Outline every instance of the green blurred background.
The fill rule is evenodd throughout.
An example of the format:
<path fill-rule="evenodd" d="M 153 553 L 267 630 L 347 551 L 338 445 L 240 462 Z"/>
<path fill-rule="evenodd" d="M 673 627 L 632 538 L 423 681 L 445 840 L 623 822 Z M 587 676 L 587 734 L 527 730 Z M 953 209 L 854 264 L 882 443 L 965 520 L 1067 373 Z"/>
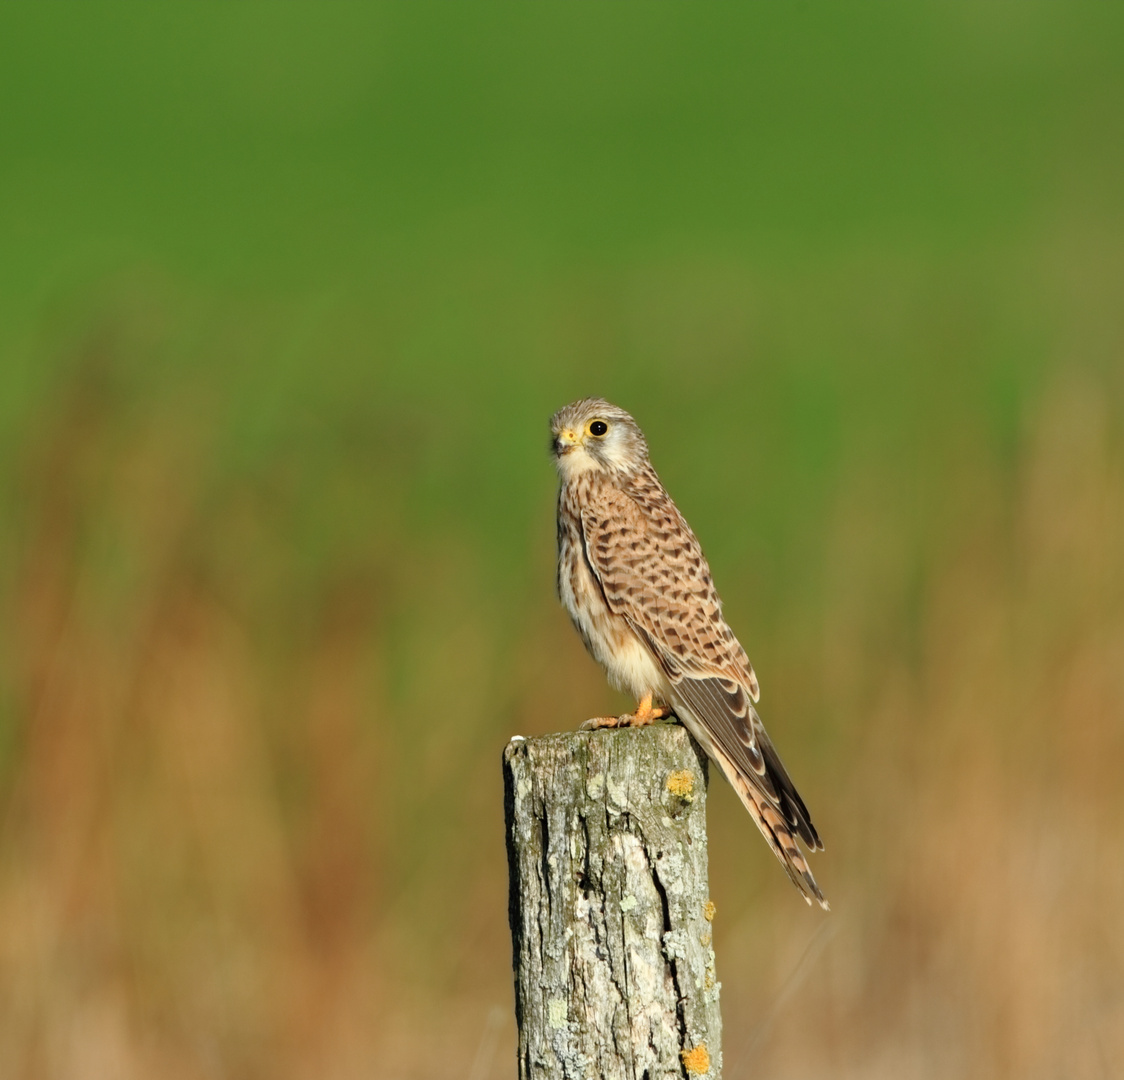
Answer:
<path fill-rule="evenodd" d="M 711 788 L 711 862 L 728 1077 L 1104 1077 L 1124 1061 L 1124 377 L 1124 17 L 1111 5 L 644 5 L 7 7 L 0 26 L 0 1075 L 25 1078 L 506 1077 L 515 1073 L 499 754 L 509 735 L 556 731 L 619 705 L 553 598 L 553 477 L 546 418 L 571 398 L 602 394 L 634 412 L 648 435 L 656 466 L 705 546 L 730 619 L 762 678 L 762 712 L 828 844 L 814 866 L 834 914 L 806 910 L 725 784 Z"/>

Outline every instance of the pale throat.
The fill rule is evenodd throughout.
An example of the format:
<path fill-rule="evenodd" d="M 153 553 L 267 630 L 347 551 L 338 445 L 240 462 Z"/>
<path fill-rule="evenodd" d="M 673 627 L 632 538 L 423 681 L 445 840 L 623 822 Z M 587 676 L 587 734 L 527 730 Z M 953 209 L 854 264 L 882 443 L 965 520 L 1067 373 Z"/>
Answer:
<path fill-rule="evenodd" d="M 565 482 L 587 473 L 604 471 L 602 465 L 580 445 L 567 452 L 556 457 L 556 464 L 559 474 Z"/>
<path fill-rule="evenodd" d="M 605 443 L 601 449 L 603 460 L 598 460 L 580 444 L 567 452 L 556 456 L 556 466 L 561 477 L 567 481 L 588 473 L 609 473 L 613 472 L 626 473 L 635 469 L 637 465 L 636 457 L 627 447 L 612 443 Z"/>

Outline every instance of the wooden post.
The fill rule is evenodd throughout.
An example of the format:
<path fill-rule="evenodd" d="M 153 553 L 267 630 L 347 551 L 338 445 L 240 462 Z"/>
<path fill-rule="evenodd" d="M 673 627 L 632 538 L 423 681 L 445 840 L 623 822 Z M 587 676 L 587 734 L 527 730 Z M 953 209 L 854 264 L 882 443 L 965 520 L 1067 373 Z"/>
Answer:
<path fill-rule="evenodd" d="M 505 807 L 510 879 L 510 917 L 513 939 L 520 1080 L 630 1080 L 721 1076 L 721 1027 L 711 925 L 715 910 L 708 893 L 705 812 L 707 760 L 683 727 L 659 724 L 643 728 L 568 733 L 531 739 L 513 738 L 504 751 Z"/>

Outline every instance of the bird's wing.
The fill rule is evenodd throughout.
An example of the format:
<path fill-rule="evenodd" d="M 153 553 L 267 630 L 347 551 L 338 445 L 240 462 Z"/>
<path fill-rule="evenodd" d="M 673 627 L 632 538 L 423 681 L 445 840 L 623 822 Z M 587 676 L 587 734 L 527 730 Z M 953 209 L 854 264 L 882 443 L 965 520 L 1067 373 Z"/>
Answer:
<path fill-rule="evenodd" d="M 721 605 L 698 541 L 666 492 L 656 482 L 632 494 L 609 485 L 595 489 L 580 512 L 585 555 L 611 609 L 642 628 L 677 675 L 726 674 L 743 686 L 753 701 L 759 700 L 758 683 L 748 658 L 722 615 Z"/>
<path fill-rule="evenodd" d="M 669 677 L 678 705 L 686 708 L 703 727 L 720 755 L 768 806 L 773 807 L 813 850 L 823 848 L 806 808 L 753 707 L 758 686 L 744 651 L 722 616 L 721 606 L 698 541 L 662 487 L 637 499 L 606 485 L 582 508 L 581 521 L 585 556 L 611 611 L 625 618 Z"/>

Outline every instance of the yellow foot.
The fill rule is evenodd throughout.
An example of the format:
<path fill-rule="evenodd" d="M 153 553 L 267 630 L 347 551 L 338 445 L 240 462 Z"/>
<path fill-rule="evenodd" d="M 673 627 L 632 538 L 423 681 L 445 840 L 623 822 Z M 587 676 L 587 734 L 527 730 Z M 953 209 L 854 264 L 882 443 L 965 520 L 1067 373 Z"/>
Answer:
<path fill-rule="evenodd" d="M 606 716 L 591 718 L 581 725 L 582 730 L 593 730 L 626 726 L 633 726 L 638 727 L 645 726 L 671 715 L 673 710 L 665 706 L 652 706 L 652 698 L 650 694 L 643 697 L 634 714 L 625 714 L 615 717 Z"/>

